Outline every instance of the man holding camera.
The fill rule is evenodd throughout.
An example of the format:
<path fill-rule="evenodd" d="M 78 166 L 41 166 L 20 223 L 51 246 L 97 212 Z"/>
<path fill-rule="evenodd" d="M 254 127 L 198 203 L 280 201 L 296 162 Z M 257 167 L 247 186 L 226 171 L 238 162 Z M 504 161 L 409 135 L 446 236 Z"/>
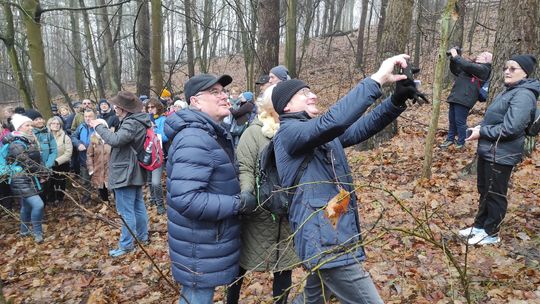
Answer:
<path fill-rule="evenodd" d="M 461 48 L 455 47 L 446 52 L 450 57 L 450 70 L 456 77 L 455 81 L 450 94 L 447 100 L 449 107 L 448 117 L 449 127 L 447 139 L 439 147 L 446 148 L 456 143 L 456 149 L 460 149 L 464 147 L 466 135 L 467 123 L 467 118 L 470 110 L 476 103 L 479 97 L 479 93 L 482 83 L 489 79 L 491 71 L 492 54 L 488 52 L 483 52 L 478 55 L 473 62 L 466 59 L 461 56 Z M 457 142 L 454 140 L 457 135 Z"/>

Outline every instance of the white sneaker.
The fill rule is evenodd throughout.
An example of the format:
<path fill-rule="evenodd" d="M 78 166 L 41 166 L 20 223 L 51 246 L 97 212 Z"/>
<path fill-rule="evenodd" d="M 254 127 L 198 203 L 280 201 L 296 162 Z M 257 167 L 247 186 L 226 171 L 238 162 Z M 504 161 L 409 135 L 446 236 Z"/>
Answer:
<path fill-rule="evenodd" d="M 478 244 L 485 239 L 489 237 L 487 233 L 483 230 L 482 231 L 476 234 L 472 237 L 468 239 L 467 243 L 470 245 L 476 245 Z"/>
<path fill-rule="evenodd" d="M 478 241 L 478 245 L 489 245 L 496 244 L 500 242 L 500 237 L 494 236 L 490 236 L 486 237 L 479 242 Z"/>
<path fill-rule="evenodd" d="M 460 230 L 459 230 L 458 234 L 463 237 L 471 237 L 475 235 L 484 231 L 484 230 L 480 228 L 470 227 Z"/>

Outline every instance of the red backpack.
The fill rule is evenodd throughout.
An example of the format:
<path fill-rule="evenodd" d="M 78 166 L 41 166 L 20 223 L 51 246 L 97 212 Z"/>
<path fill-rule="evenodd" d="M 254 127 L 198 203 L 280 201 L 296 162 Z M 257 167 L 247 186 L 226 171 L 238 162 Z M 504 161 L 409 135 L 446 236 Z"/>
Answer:
<path fill-rule="evenodd" d="M 163 153 L 161 140 L 158 136 L 154 131 L 153 127 L 149 127 L 146 131 L 145 141 L 143 147 L 143 151 L 137 154 L 138 161 L 140 166 L 148 171 L 152 171 L 156 169 L 161 167 L 163 162 Z"/>

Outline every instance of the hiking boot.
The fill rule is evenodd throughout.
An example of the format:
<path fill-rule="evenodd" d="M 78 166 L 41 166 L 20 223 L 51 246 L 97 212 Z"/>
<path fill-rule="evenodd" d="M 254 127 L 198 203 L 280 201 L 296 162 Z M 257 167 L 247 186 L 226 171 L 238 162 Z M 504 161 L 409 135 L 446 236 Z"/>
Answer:
<path fill-rule="evenodd" d="M 34 238 L 35 242 L 39 244 L 43 243 L 44 240 L 42 235 L 35 235 Z"/>
<path fill-rule="evenodd" d="M 440 143 L 439 147 L 445 149 L 454 144 L 454 142 L 453 141 L 449 141 L 448 140 L 444 141 L 441 145 Z"/>
<path fill-rule="evenodd" d="M 464 148 L 464 144 L 457 144 L 455 147 L 456 150 L 460 150 Z"/>
<path fill-rule="evenodd" d="M 161 215 L 166 213 L 166 208 L 165 210 L 164 206 L 160 205 L 157 206 L 157 211 L 158 215 Z"/>
<path fill-rule="evenodd" d="M 20 232 L 19 236 L 22 238 L 30 237 L 32 235 L 31 231 L 27 231 L 25 232 Z"/>
<path fill-rule="evenodd" d="M 474 227 L 469 227 L 461 230 L 459 230 L 458 234 L 462 237 L 472 237 L 475 235 L 484 231 L 483 229 Z"/>
<path fill-rule="evenodd" d="M 485 239 L 489 237 L 489 236 L 482 228 L 482 231 L 481 231 L 473 236 L 474 237 L 469 238 L 467 242 L 470 245 L 478 245 Z"/>
<path fill-rule="evenodd" d="M 489 236 L 487 237 L 486 237 L 479 242 L 478 241 L 478 245 L 491 245 L 499 243 L 501 241 L 499 236 Z"/>
<path fill-rule="evenodd" d="M 132 251 L 134 249 L 130 249 L 118 248 L 109 251 L 109 255 L 114 258 L 122 256 Z"/>

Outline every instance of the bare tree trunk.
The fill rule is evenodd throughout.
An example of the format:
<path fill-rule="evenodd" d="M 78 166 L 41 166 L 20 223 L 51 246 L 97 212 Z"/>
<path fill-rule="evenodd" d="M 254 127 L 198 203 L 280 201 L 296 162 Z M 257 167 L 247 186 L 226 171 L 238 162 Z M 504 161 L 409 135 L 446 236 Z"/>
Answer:
<path fill-rule="evenodd" d="M 73 49 L 71 51 L 74 63 L 75 84 L 79 100 L 86 97 L 85 93 L 84 72 L 84 67 L 82 63 L 82 44 L 80 34 L 79 17 L 79 13 L 75 11 L 70 12 L 71 33 L 71 37 Z M 76 9 L 77 5 L 77 0 L 70 0 L 70 6 Z"/>
<path fill-rule="evenodd" d="M 45 57 L 42 38 L 40 18 L 41 16 L 41 10 L 39 1 L 35 0 L 25 0 L 21 2 L 24 10 L 23 17 L 26 28 L 26 32 L 28 41 L 28 52 L 32 67 L 32 75 L 35 94 L 35 104 L 45 119 L 52 117 L 52 113 L 46 74 Z"/>
<path fill-rule="evenodd" d="M 26 78 L 22 70 L 20 65 L 19 60 L 15 47 L 15 33 L 13 20 L 13 16 L 10 5 L 11 4 L 5 3 L 3 5 L 4 10 L 4 14 L 6 21 L 5 33 L 0 34 L 0 40 L 3 40 L 7 50 L 8 56 L 18 88 L 20 98 L 22 99 L 23 103 L 26 108 L 32 108 L 32 101 L 29 88 L 27 84 Z"/>
<path fill-rule="evenodd" d="M 455 46 L 463 47 L 464 20 L 465 12 L 465 0 L 458 0 L 456 3 L 455 13 L 456 12 L 458 17 L 452 28 L 450 29 L 449 36 L 449 42 L 450 47 Z M 448 65 L 447 64 L 445 69 L 443 83 L 443 87 L 448 87 L 451 83 L 453 79 L 453 75 L 451 73 Z"/>
<path fill-rule="evenodd" d="M 367 11 L 369 0 L 362 0 L 361 5 L 360 22 L 358 30 L 357 52 L 356 55 L 356 66 L 361 69 L 363 69 L 364 44 L 364 35 L 366 28 L 366 23 Z M 368 26 L 368 32 L 369 30 L 369 24 Z"/>
<path fill-rule="evenodd" d="M 162 31 L 161 8 L 161 0 L 151 0 L 152 12 L 152 33 L 151 64 L 151 71 L 153 83 L 153 88 L 157 96 L 160 96 L 163 89 L 163 76 L 161 54 Z"/>
<path fill-rule="evenodd" d="M 257 52 L 257 56 L 260 68 L 259 72 L 265 74 L 269 73 L 270 69 L 278 64 L 279 48 L 279 22 L 280 0 L 259 0 L 258 5 L 257 12 L 259 24 Z"/>
<path fill-rule="evenodd" d="M 151 66 L 150 59 L 150 34 L 149 13 L 148 2 L 145 0 L 137 0 L 138 6 L 137 28 L 136 39 L 138 48 L 138 52 L 136 53 L 137 59 L 137 95 L 145 95 L 150 96 L 150 83 L 151 79 L 150 66 Z"/>
<path fill-rule="evenodd" d="M 435 77 L 433 85 L 433 95 L 431 120 L 426 141 L 422 174 L 422 178 L 431 178 L 431 171 L 433 150 L 440 112 L 440 104 L 443 86 L 443 78 L 448 59 L 445 53 L 449 46 L 450 32 L 459 18 L 459 12 L 457 4 L 459 0 L 449 0 L 446 8 L 443 14 L 441 22 L 441 41 L 438 52 L 438 59 L 435 71 Z"/>
<path fill-rule="evenodd" d="M 415 30 L 415 36 L 414 53 L 414 57 L 413 61 L 415 66 L 418 67 L 420 66 L 421 48 L 422 42 L 421 44 L 422 24 L 423 15 L 422 13 L 424 9 L 424 1 L 426 0 L 418 0 L 417 5 L 417 12 Z"/>
<path fill-rule="evenodd" d="M 386 9 L 388 5 L 388 0 L 381 0 L 381 5 L 380 18 L 378 24 L 377 30 L 376 45 L 377 53 L 379 53 L 382 36 L 384 29 L 386 18 Z"/>
<path fill-rule="evenodd" d="M 289 71 L 289 73 L 292 78 L 296 78 L 296 35 L 297 31 L 296 27 L 297 7 L 297 0 L 287 0 L 287 11 L 286 32 L 285 55 L 285 63 Z"/>
<path fill-rule="evenodd" d="M 86 39 L 85 38 L 87 48 L 92 66 L 95 74 L 96 83 L 99 93 L 100 97 L 106 97 L 105 92 L 104 83 L 101 75 L 102 69 L 100 67 L 95 53 L 93 41 L 93 36 L 90 27 L 90 22 L 88 14 L 86 10 L 82 10 L 82 13 L 84 22 L 84 28 Z M 80 7 L 85 8 L 84 0 L 79 0 Z"/>
<path fill-rule="evenodd" d="M 195 66 L 194 49 L 192 19 L 191 21 L 192 15 L 191 0 L 184 0 L 185 19 L 186 35 L 187 60 L 188 68 L 188 76 L 190 77 L 194 76 L 195 72 Z"/>
<path fill-rule="evenodd" d="M 478 19 L 480 8 L 481 1 L 477 1 L 475 5 L 473 13 L 471 22 L 471 26 L 470 26 L 467 38 L 468 46 L 468 53 L 471 53 L 472 49 L 472 43 Z"/>
<path fill-rule="evenodd" d="M 107 7 L 106 6 L 105 0 L 99 0 L 99 5 L 105 6 L 101 8 L 101 21 L 104 27 L 103 32 L 104 44 L 107 61 L 107 65 L 106 65 L 108 77 L 109 86 L 114 96 L 120 90 L 121 85 L 120 76 L 120 71 L 118 65 L 118 59 L 114 45 L 112 33 L 111 28 L 112 20 L 109 20 Z"/>

